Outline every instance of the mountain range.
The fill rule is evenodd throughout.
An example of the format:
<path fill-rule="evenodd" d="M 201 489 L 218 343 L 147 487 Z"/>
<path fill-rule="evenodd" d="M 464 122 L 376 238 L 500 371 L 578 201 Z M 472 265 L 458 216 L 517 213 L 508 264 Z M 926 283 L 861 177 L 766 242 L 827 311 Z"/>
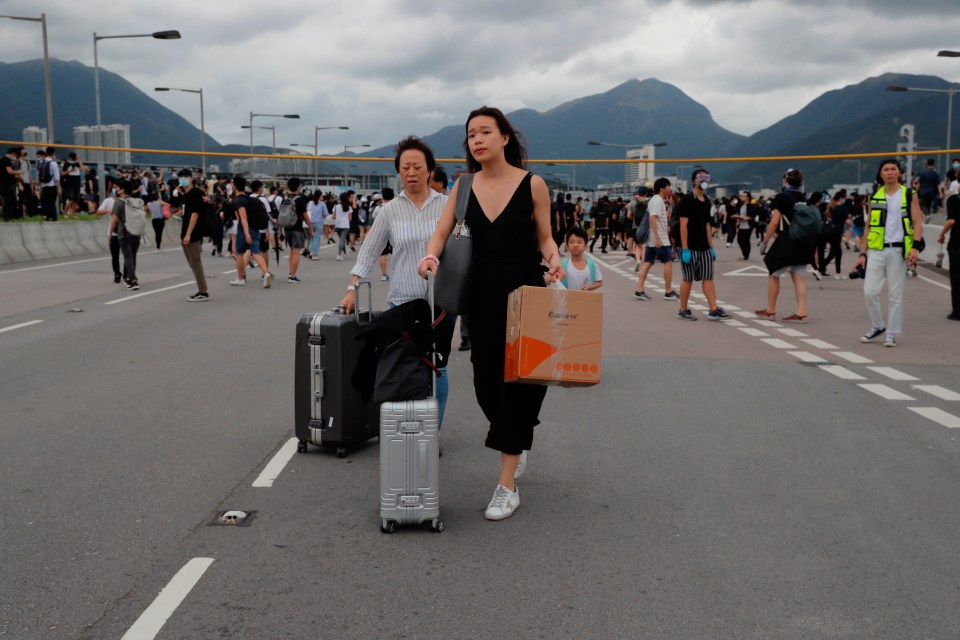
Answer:
<path fill-rule="evenodd" d="M 507 114 L 514 126 L 523 133 L 530 158 L 587 159 L 623 159 L 624 149 L 586 144 L 590 140 L 617 143 L 668 143 L 657 149 L 657 158 L 714 157 L 745 157 L 882 152 L 896 149 L 902 124 L 915 124 L 918 148 L 943 148 L 946 135 L 945 96 L 928 93 L 884 91 L 887 86 L 896 85 L 943 91 L 958 87 L 938 77 L 902 74 L 886 74 L 827 92 L 771 126 L 746 137 L 726 130 L 714 121 L 708 109 L 675 86 L 656 79 L 630 80 L 605 92 L 568 101 L 545 112 L 523 109 Z M 102 122 L 131 124 L 131 146 L 145 148 L 199 150 L 199 129 L 121 77 L 101 68 Z M 42 60 L 0 64 L 0 86 L 18 88 L 0 95 L 0 139 L 19 140 L 23 127 L 45 124 Z M 72 141 L 72 127 L 95 122 L 93 69 L 77 61 L 50 60 L 58 140 Z M 807 175 L 807 188 L 825 188 L 835 183 L 855 183 L 859 171 L 862 182 L 872 181 L 875 161 L 866 158 L 856 166 L 836 160 L 793 162 Z M 715 178 L 724 182 L 748 182 L 755 188 L 779 186 L 779 177 L 785 167 L 782 161 L 716 163 L 709 167 Z M 575 177 L 580 186 L 623 181 L 623 164 L 562 164 L 542 170 Z M 459 123 L 422 136 L 440 157 L 463 156 L 463 126 Z M 144 158 L 143 164 L 183 162 L 195 164 L 197 159 L 172 155 Z M 222 145 L 207 134 L 207 151 L 247 152 L 247 146 Z M 391 145 L 360 154 L 372 157 L 393 156 Z M 656 168 L 659 175 L 676 175 L 675 164 L 660 163 Z M 339 163 L 322 163 L 321 173 L 339 174 Z M 367 167 L 369 172 L 393 170 L 391 165 Z M 268 153 L 270 148 L 259 146 L 254 150 Z M 683 178 L 691 167 L 682 167 Z"/>

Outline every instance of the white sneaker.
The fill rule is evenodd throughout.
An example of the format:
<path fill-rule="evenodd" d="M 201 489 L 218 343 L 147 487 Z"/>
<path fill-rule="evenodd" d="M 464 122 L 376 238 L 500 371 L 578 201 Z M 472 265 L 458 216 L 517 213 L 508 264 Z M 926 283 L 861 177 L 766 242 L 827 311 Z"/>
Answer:
<path fill-rule="evenodd" d="M 338 261 L 343 261 L 345 260 L 345 256 L 343 255 L 338 255 L 336 259 Z"/>
<path fill-rule="evenodd" d="M 270 288 L 274 277 L 269 271 L 263 277 L 263 288 Z"/>
<path fill-rule="evenodd" d="M 520 478 L 523 474 L 527 466 L 528 452 L 523 450 L 518 465 L 515 472 L 515 479 Z"/>
<path fill-rule="evenodd" d="M 228 283 L 232 286 L 245 286 L 246 284 L 246 279 L 235 279 Z"/>
<path fill-rule="evenodd" d="M 511 491 L 505 487 L 498 484 L 492 499 L 487 508 L 485 514 L 486 519 L 495 521 L 505 519 L 511 516 L 520 505 L 518 486 L 516 491 Z"/>

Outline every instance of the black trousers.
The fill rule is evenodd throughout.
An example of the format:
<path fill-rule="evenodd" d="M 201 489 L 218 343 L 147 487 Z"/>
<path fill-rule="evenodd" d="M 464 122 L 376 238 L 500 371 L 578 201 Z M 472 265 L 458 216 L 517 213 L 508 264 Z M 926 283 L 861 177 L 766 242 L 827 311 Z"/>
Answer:
<path fill-rule="evenodd" d="M 16 182 L 0 187 L 0 198 L 2 198 L 2 214 L 4 220 L 12 220 L 18 217 L 17 213 L 19 205 L 18 201 L 18 197 Z"/>
<path fill-rule="evenodd" d="M 165 225 L 165 220 L 162 218 L 152 218 L 152 224 L 155 234 L 156 249 L 160 249 L 161 245 L 163 232 Z"/>
<path fill-rule="evenodd" d="M 126 277 L 125 271 L 121 271 L 120 262 L 120 256 L 121 252 L 120 248 L 120 244 L 117 236 L 110 236 L 109 246 L 111 255 L 111 261 L 113 272 L 115 277 Z"/>
<path fill-rule="evenodd" d="M 835 261 L 835 267 L 837 275 L 841 273 L 842 246 L 842 235 L 821 237 L 818 241 L 817 248 L 817 262 L 820 273 L 825 275 L 828 267 L 831 261 Z M 830 248 L 829 253 L 825 252 L 828 244 Z"/>
<path fill-rule="evenodd" d="M 592 252 L 598 239 L 602 238 L 601 245 L 601 251 L 605 251 L 607 247 L 609 236 L 609 228 L 606 226 L 598 226 L 596 229 L 595 234 L 590 245 L 590 251 Z"/>
<path fill-rule="evenodd" d="M 726 244 L 732 244 L 737 235 L 737 229 L 736 224 L 732 223 L 727 225 L 726 240 Z"/>
<path fill-rule="evenodd" d="M 137 281 L 136 268 L 137 253 L 140 245 L 140 236 L 127 236 L 123 237 L 120 241 L 120 248 L 124 258 L 124 271 L 126 279 L 130 281 Z"/>
<path fill-rule="evenodd" d="M 949 263 L 949 270 L 951 289 L 952 312 L 956 315 L 960 315 L 960 249 L 957 249 L 948 251 Z"/>
<path fill-rule="evenodd" d="M 751 249 L 751 245 L 752 229 L 749 228 L 745 229 L 737 229 L 737 241 L 743 257 L 745 260 L 749 258 Z"/>
<path fill-rule="evenodd" d="M 58 210 L 57 206 L 58 194 L 56 185 L 51 187 L 43 187 L 41 192 L 42 214 L 47 220 L 58 220 Z"/>

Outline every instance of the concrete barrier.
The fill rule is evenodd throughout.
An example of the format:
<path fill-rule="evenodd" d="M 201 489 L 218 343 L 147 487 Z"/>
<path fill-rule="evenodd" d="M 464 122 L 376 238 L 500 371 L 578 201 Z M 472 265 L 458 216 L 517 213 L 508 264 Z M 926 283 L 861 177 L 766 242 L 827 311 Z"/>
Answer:
<path fill-rule="evenodd" d="M 181 241 L 180 236 L 182 225 L 182 219 L 177 217 L 172 217 L 166 221 L 163 236 L 163 246 L 167 248 L 174 248 L 180 246 Z"/>
<path fill-rule="evenodd" d="M 79 222 L 74 225 L 62 225 L 65 236 L 72 234 L 76 236 L 76 242 L 83 255 L 87 255 L 101 253 L 108 250 L 108 246 L 106 237 L 109 226 L 108 220 L 102 220 L 94 222 Z M 70 229 L 75 226 L 75 230 Z"/>
<path fill-rule="evenodd" d="M 29 261 L 33 259 L 25 247 L 21 227 L 22 225 L 18 223 L 5 223 L 0 225 L 0 246 L 10 262 L 22 262 Z"/>
<path fill-rule="evenodd" d="M 64 225 L 58 222 L 40 222 L 39 225 L 43 244 L 45 249 L 54 257 L 70 257 L 77 254 L 70 248 L 69 243 L 64 241 L 63 232 L 61 229 Z M 75 238 L 76 232 L 67 234 Z"/>
<path fill-rule="evenodd" d="M 31 223 L 20 223 L 24 246 L 32 258 L 36 260 L 48 259 L 57 257 L 52 252 L 47 249 L 43 239 L 43 234 L 42 225 L 48 223 L 39 222 Z"/>

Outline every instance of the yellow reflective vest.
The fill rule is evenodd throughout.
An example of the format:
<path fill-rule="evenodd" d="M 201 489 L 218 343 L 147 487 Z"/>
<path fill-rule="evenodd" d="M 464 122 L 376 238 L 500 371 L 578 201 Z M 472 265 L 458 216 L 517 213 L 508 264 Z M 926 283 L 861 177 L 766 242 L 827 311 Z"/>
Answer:
<path fill-rule="evenodd" d="M 870 202 L 869 231 L 867 242 L 868 250 L 883 250 L 885 242 L 885 227 L 887 212 L 887 199 L 885 187 L 881 187 L 872 197 Z M 901 186 L 901 219 L 904 231 L 903 254 L 905 259 L 913 247 L 913 224 L 910 212 L 913 190 Z"/>

